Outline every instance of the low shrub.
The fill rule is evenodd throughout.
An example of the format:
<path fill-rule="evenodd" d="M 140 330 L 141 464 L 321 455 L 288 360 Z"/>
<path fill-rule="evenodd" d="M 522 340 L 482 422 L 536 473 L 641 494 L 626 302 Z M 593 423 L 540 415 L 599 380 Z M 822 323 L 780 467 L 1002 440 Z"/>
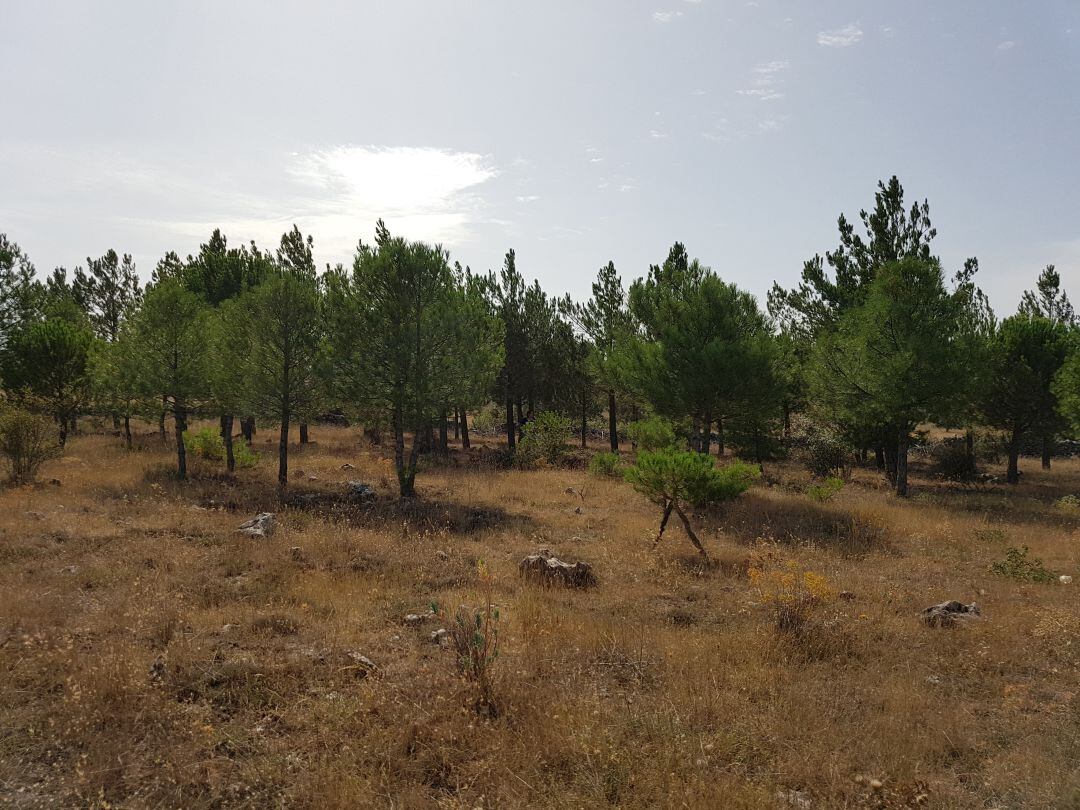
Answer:
<path fill-rule="evenodd" d="M 807 431 L 801 455 L 805 468 L 817 478 L 828 478 L 833 477 L 845 480 L 849 477 L 852 448 L 837 432 L 819 425 L 810 425 Z"/>
<path fill-rule="evenodd" d="M 591 474 L 598 477 L 621 477 L 620 459 L 618 455 L 612 452 L 598 452 L 592 456 L 589 462 L 588 469 Z"/>
<path fill-rule="evenodd" d="M 1080 511 L 1080 496 L 1070 494 L 1061 497 L 1055 502 L 1055 506 L 1060 509 L 1067 511 Z"/>
<path fill-rule="evenodd" d="M 189 431 L 184 434 L 184 445 L 188 453 L 196 458 L 223 463 L 226 459 L 226 450 L 224 440 L 217 429 L 208 428 L 197 431 Z M 248 446 L 244 438 L 238 438 L 233 440 L 233 453 L 236 466 L 242 468 L 253 467 L 257 461 L 258 457 Z"/>
<path fill-rule="evenodd" d="M 524 426 L 522 438 L 517 448 L 517 461 L 522 466 L 534 466 L 542 461 L 551 464 L 557 463 L 566 450 L 566 439 L 569 434 L 571 424 L 569 420 L 553 412 L 547 411 L 540 413 Z"/>
<path fill-rule="evenodd" d="M 1011 547 L 1007 549 L 1005 559 L 997 561 L 990 566 L 990 570 L 998 575 L 1021 581 L 1040 583 L 1047 583 L 1055 580 L 1054 574 L 1048 570 L 1040 559 L 1035 557 L 1028 557 L 1029 550 L 1026 545 L 1021 548 Z"/>
<path fill-rule="evenodd" d="M 650 452 L 673 448 L 677 445 L 678 440 L 672 423 L 660 416 L 653 416 L 648 418 L 629 423 L 626 427 L 626 432 L 637 451 Z"/>
<path fill-rule="evenodd" d="M 973 478 L 977 473 L 974 451 L 969 452 L 966 437 L 948 437 L 929 446 L 932 472 L 937 476 L 952 481 L 963 481 Z"/>
<path fill-rule="evenodd" d="M 478 610 L 461 605 L 452 617 L 444 606 L 432 601 L 431 609 L 445 625 L 453 648 L 456 654 L 459 671 L 477 686 L 479 692 L 478 711 L 489 715 L 497 713 L 494 697 L 493 668 L 499 654 L 499 628 L 500 612 L 493 604 L 492 577 L 482 561 L 476 565 L 484 590 L 484 606 Z"/>
<path fill-rule="evenodd" d="M 46 461 L 60 456 L 63 452 L 58 440 L 58 432 L 53 420 L 43 415 L 12 407 L 0 408 L 0 454 L 8 460 L 10 467 L 10 482 L 18 484 L 33 482 L 41 465 Z"/>
<path fill-rule="evenodd" d="M 817 609 L 836 600 L 837 593 L 825 575 L 802 569 L 793 561 L 789 561 L 781 567 L 777 568 L 760 565 L 751 568 L 749 572 L 750 580 L 763 604 L 772 612 L 777 629 L 784 632 L 800 633 Z"/>
<path fill-rule="evenodd" d="M 842 479 L 835 477 L 829 477 L 818 483 L 811 483 L 806 489 L 806 494 L 813 500 L 823 503 L 827 502 L 842 490 L 845 484 Z"/>

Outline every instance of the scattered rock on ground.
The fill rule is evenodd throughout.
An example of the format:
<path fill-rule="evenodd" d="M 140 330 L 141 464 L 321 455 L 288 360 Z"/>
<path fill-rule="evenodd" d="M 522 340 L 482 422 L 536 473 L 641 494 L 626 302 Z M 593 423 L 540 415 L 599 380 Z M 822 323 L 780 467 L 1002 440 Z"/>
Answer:
<path fill-rule="evenodd" d="M 257 515 L 252 519 L 242 524 L 238 527 L 237 531 L 248 536 L 258 538 L 267 538 L 271 536 L 275 528 L 275 518 L 273 513 L 264 512 Z"/>
<path fill-rule="evenodd" d="M 349 480 L 345 485 L 348 496 L 354 500 L 363 502 L 375 499 L 375 491 L 371 486 L 363 482 L 355 480 Z"/>
<path fill-rule="evenodd" d="M 356 678 L 365 678 L 377 669 L 377 665 L 369 658 L 355 651 L 347 650 L 344 655 L 349 662 L 344 669 L 353 671 Z"/>
<path fill-rule="evenodd" d="M 853 601 L 857 598 L 853 592 L 847 590 L 843 590 L 838 594 L 838 598 L 845 601 Z"/>
<path fill-rule="evenodd" d="M 292 546 L 289 550 L 291 560 L 300 564 L 307 564 L 308 560 L 301 546 Z"/>
<path fill-rule="evenodd" d="M 1069 575 L 1060 575 L 1059 580 L 1060 584 L 1067 585 L 1071 584 L 1073 580 L 1073 577 Z"/>
<path fill-rule="evenodd" d="M 437 550 L 436 555 L 437 559 L 444 561 L 449 561 L 450 556 L 447 552 L 442 550 Z"/>
<path fill-rule="evenodd" d="M 559 583 L 569 587 L 586 588 L 596 585 L 597 581 L 590 564 L 580 561 L 571 564 L 560 560 L 545 548 L 524 558 L 519 565 L 521 576 L 548 583 Z"/>
<path fill-rule="evenodd" d="M 921 614 L 924 622 L 931 627 L 952 627 L 959 621 L 980 617 L 980 611 L 976 603 L 965 604 L 957 600 L 951 600 L 924 609 Z"/>
<path fill-rule="evenodd" d="M 449 643 L 449 632 L 444 628 L 439 628 L 431 633 L 429 637 L 432 643 L 437 644 L 441 646 Z"/>
<path fill-rule="evenodd" d="M 350 470 L 355 469 L 354 465 L 351 464 L 346 462 L 346 463 L 342 464 L 340 468 L 342 471 L 346 471 Z"/>
<path fill-rule="evenodd" d="M 49 482 L 50 485 L 59 487 L 62 483 L 60 479 L 52 478 Z"/>
<path fill-rule="evenodd" d="M 405 615 L 402 620 L 404 624 L 415 627 L 420 625 L 434 617 L 434 614 L 430 613 L 422 614 L 410 613 Z"/>

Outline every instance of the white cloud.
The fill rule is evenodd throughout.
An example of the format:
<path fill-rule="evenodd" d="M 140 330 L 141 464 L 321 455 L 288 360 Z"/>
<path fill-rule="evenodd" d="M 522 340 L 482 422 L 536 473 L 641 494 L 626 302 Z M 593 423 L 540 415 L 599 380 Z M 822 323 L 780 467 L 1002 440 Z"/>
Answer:
<path fill-rule="evenodd" d="M 1002 51 L 1006 51 L 1010 50 L 1014 48 L 1016 44 L 1013 40 L 1007 40 L 998 44 L 997 50 Z"/>
<path fill-rule="evenodd" d="M 540 199 L 538 195 L 531 194 L 529 195 L 522 195 L 515 198 L 517 202 L 522 203 L 528 203 L 536 201 Z"/>
<path fill-rule="evenodd" d="M 863 37 L 863 31 L 858 23 L 850 23 L 842 28 L 830 31 L 822 31 L 818 33 L 817 39 L 817 43 L 822 46 L 831 47 L 847 47 L 855 44 L 861 41 Z"/>
<path fill-rule="evenodd" d="M 652 15 L 653 20 L 660 23 L 667 23 L 673 20 L 674 18 L 683 16 L 685 14 L 681 11 L 655 11 Z"/>
<path fill-rule="evenodd" d="M 660 130 L 654 129 L 649 130 L 649 137 L 653 139 L 666 139 L 669 135 L 665 132 Z"/>
<path fill-rule="evenodd" d="M 776 100 L 784 97 L 784 93 L 779 90 L 780 74 L 789 66 L 789 62 L 785 60 L 776 60 L 760 64 L 754 68 L 751 87 L 737 90 L 737 94 L 757 98 L 763 101 Z"/>

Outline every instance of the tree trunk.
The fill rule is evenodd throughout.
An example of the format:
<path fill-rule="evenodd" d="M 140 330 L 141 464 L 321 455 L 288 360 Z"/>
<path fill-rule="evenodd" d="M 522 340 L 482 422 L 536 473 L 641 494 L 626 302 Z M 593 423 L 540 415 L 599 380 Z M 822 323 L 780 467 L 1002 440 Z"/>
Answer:
<path fill-rule="evenodd" d="M 906 426 L 898 431 L 897 442 L 896 493 L 899 497 L 908 497 L 908 454 L 909 434 Z"/>
<path fill-rule="evenodd" d="M 1043 437 L 1041 444 L 1041 461 L 1042 469 L 1047 470 L 1051 469 L 1052 441 L 1050 437 Z"/>
<path fill-rule="evenodd" d="M 616 399 L 614 390 L 609 390 L 608 394 L 609 426 L 611 452 L 615 453 L 619 453 L 619 441 L 617 425 L 616 404 Z"/>
<path fill-rule="evenodd" d="M 114 412 L 112 413 L 113 429 L 115 431 L 119 431 L 120 427 L 120 418 L 118 413 Z"/>
<path fill-rule="evenodd" d="M 878 445 L 874 447 L 875 459 L 875 465 L 878 470 L 883 471 L 885 470 L 886 464 L 883 446 Z"/>
<path fill-rule="evenodd" d="M 694 532 L 690 523 L 686 515 L 678 504 L 674 502 L 674 509 L 682 522 L 685 530 L 692 543 L 698 550 L 703 559 L 707 562 L 708 558 L 707 552 Z"/>
<path fill-rule="evenodd" d="M 59 428 L 59 435 L 58 439 L 60 447 L 65 448 L 66 444 L 68 432 L 68 425 L 66 417 L 62 417 L 58 420 Z"/>
<path fill-rule="evenodd" d="M 726 447 L 725 444 L 725 435 L 723 418 L 721 417 L 717 419 L 717 430 L 718 440 L 717 457 L 722 458 L 725 454 Z"/>
<path fill-rule="evenodd" d="M 1019 455 L 1021 431 L 1019 428 L 1014 428 L 1011 435 L 1008 450 L 1008 463 L 1006 481 L 1010 484 L 1018 484 L 1019 480 L 1018 459 Z"/>
<path fill-rule="evenodd" d="M 467 418 L 467 412 L 465 408 L 461 406 L 460 411 L 461 440 L 463 449 L 471 449 L 469 429 Z"/>
<path fill-rule="evenodd" d="M 968 475 L 975 475 L 977 468 L 977 464 L 975 454 L 975 449 L 974 442 L 975 438 L 973 429 L 968 429 L 965 434 L 965 441 L 966 465 Z"/>
<path fill-rule="evenodd" d="M 454 410 L 454 440 L 456 441 L 460 440 L 460 432 L 461 414 L 459 408 L 455 407 Z"/>
<path fill-rule="evenodd" d="M 516 430 L 514 421 L 513 400 L 508 396 L 506 400 L 506 423 L 507 445 L 510 450 L 514 452 L 516 445 Z"/>
<path fill-rule="evenodd" d="M 523 436 L 523 431 L 526 419 L 523 410 L 523 404 L 520 400 L 516 402 L 517 425 L 517 433 L 519 441 Z"/>
<path fill-rule="evenodd" d="M 159 434 L 163 444 L 166 440 L 166 430 L 165 426 L 166 418 L 166 410 L 164 406 L 164 399 L 163 401 L 163 406 L 159 418 Z"/>
<path fill-rule="evenodd" d="M 700 420 L 695 415 L 692 419 L 691 429 L 689 438 L 690 450 L 695 451 L 700 451 Z"/>
<path fill-rule="evenodd" d="M 124 431 L 127 449 L 132 449 L 132 436 L 130 424 L 130 415 L 125 415 L 124 420 Z"/>
<path fill-rule="evenodd" d="M 241 417 L 241 430 L 243 438 L 249 445 L 252 443 L 254 431 L 254 422 L 253 417 Z"/>
<path fill-rule="evenodd" d="M 782 404 L 783 428 L 783 438 L 786 440 L 790 439 L 791 431 L 791 418 L 790 403 L 785 399 Z"/>
<path fill-rule="evenodd" d="M 702 428 L 699 446 L 699 452 L 708 455 L 711 450 L 712 420 L 712 416 L 711 412 L 706 412 Z"/>
<path fill-rule="evenodd" d="M 581 420 L 581 431 L 580 442 L 582 449 L 587 448 L 587 433 L 588 429 L 587 414 L 587 390 L 583 386 L 581 393 L 581 410 L 580 414 Z"/>
<path fill-rule="evenodd" d="M 185 480 L 187 476 L 186 451 L 183 439 L 183 435 L 187 428 L 186 409 L 177 404 L 174 409 L 174 422 L 176 446 L 178 462 L 178 479 Z"/>
<path fill-rule="evenodd" d="M 290 425 L 290 416 L 289 409 L 283 407 L 281 418 L 279 438 L 279 459 L 278 482 L 280 487 L 284 489 L 287 485 L 288 479 L 288 445 Z"/>
<path fill-rule="evenodd" d="M 223 417 L 224 443 L 226 453 L 227 471 L 232 474 L 235 469 L 235 461 L 233 435 L 233 429 L 234 417 L 232 414 Z"/>
<path fill-rule="evenodd" d="M 448 421 L 447 408 L 444 406 L 440 413 L 439 434 L 439 443 L 438 448 L 440 453 L 444 455 L 448 453 Z"/>
<path fill-rule="evenodd" d="M 885 461 L 885 471 L 886 477 L 889 483 L 895 485 L 897 480 L 897 447 L 890 442 L 884 447 Z"/>
<path fill-rule="evenodd" d="M 219 416 L 219 434 L 224 441 L 227 431 L 227 423 L 226 425 L 227 416 L 223 414 Z"/>
<path fill-rule="evenodd" d="M 300 444 L 303 445 L 309 443 L 309 438 L 308 425 L 306 422 L 302 422 L 299 426 L 299 436 Z"/>
<path fill-rule="evenodd" d="M 658 534 L 654 541 L 653 546 L 654 550 L 662 538 L 674 506 L 674 501 L 668 500 L 665 506 L 660 525 Z"/>
<path fill-rule="evenodd" d="M 395 406 L 392 418 L 392 427 L 394 435 L 394 450 L 395 466 L 399 483 L 399 496 L 409 498 L 412 494 L 412 490 L 407 481 L 405 472 L 403 415 L 399 406 Z M 418 437 L 414 435 L 414 448 Z"/>

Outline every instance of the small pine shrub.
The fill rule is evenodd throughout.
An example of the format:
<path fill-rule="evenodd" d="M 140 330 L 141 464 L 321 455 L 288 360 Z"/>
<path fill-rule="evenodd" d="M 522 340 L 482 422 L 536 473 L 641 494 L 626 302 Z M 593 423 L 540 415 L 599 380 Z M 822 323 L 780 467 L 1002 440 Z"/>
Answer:
<path fill-rule="evenodd" d="M 10 467 L 10 482 L 17 484 L 30 483 L 34 481 L 41 465 L 46 461 L 63 455 L 59 444 L 57 429 L 52 419 L 45 416 L 16 408 L 2 408 L 0 412 L 0 454 L 8 460 Z"/>
<path fill-rule="evenodd" d="M 566 439 L 569 434 L 571 425 L 570 420 L 550 411 L 540 413 L 524 426 L 522 439 L 517 448 L 517 460 L 522 467 L 534 466 L 542 462 L 550 464 L 557 463 L 566 450 Z"/>
<path fill-rule="evenodd" d="M 1055 502 L 1055 506 L 1060 509 L 1067 511 L 1080 511 L 1080 496 L 1069 494 L 1060 498 Z"/>
<path fill-rule="evenodd" d="M 224 441 L 218 430 L 211 428 L 205 428 L 196 432 L 189 431 L 184 434 L 184 443 L 186 451 L 196 458 L 217 462 L 224 462 L 226 458 L 226 450 Z M 258 456 L 248 446 L 244 438 L 238 438 L 233 440 L 233 453 L 236 466 L 240 468 L 252 467 L 257 462 Z"/>
<path fill-rule="evenodd" d="M 752 567 L 749 572 L 750 580 L 763 604 L 769 608 L 773 615 L 777 629 L 784 632 L 800 633 L 817 609 L 836 600 L 836 591 L 824 575 L 808 570 L 801 569 L 793 560 L 778 569 L 762 566 Z"/>
<path fill-rule="evenodd" d="M 626 431 L 637 451 L 651 452 L 674 448 L 678 442 L 673 425 L 667 420 L 658 416 L 653 416 L 646 419 L 632 422 L 626 426 Z"/>
<path fill-rule="evenodd" d="M 949 437 L 930 446 L 930 454 L 933 473 L 944 479 L 952 481 L 962 481 L 970 479 L 975 476 L 977 472 L 974 454 L 969 454 L 965 437 Z"/>
<path fill-rule="evenodd" d="M 592 456 L 589 462 L 588 469 L 591 474 L 598 477 L 621 477 L 620 463 L 620 459 L 617 454 L 610 452 L 598 452 Z"/>
<path fill-rule="evenodd" d="M 813 500 L 824 503 L 829 501 L 842 490 L 845 485 L 842 479 L 835 477 L 829 477 L 818 483 L 811 483 L 806 489 L 806 494 Z"/>
<path fill-rule="evenodd" d="M 459 671 L 477 686 L 479 692 L 478 711 L 491 715 L 497 713 L 494 697 L 493 668 L 499 654 L 499 627 L 500 613 L 493 603 L 492 583 L 493 579 L 482 560 L 476 565 L 484 590 L 484 607 L 477 609 L 460 606 L 452 617 L 445 607 L 435 602 L 431 602 L 431 609 L 446 626 L 452 646 L 456 654 Z"/>
<path fill-rule="evenodd" d="M 819 426 L 812 426 L 807 432 L 803 453 L 804 466 L 815 476 L 821 478 L 836 477 L 846 481 L 850 474 L 851 447 L 840 435 L 830 429 Z"/>
<path fill-rule="evenodd" d="M 1026 545 L 1021 548 L 1011 547 L 1007 549 L 1005 559 L 993 563 L 990 567 L 991 572 L 1014 580 L 1038 583 L 1046 583 L 1054 581 L 1055 577 L 1053 573 L 1048 570 L 1040 559 L 1028 556 L 1029 549 Z"/>

